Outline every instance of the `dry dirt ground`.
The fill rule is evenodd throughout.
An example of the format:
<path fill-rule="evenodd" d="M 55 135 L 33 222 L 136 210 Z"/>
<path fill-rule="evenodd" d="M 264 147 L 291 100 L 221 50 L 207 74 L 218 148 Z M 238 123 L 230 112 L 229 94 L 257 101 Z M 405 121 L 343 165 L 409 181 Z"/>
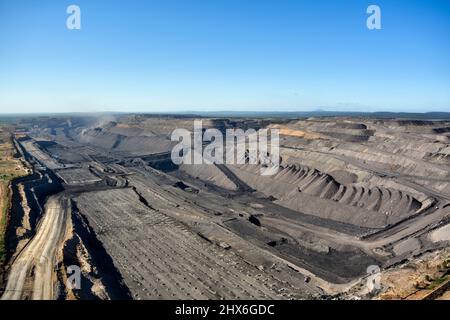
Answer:
<path fill-rule="evenodd" d="M 450 238 L 450 121 L 357 118 L 251 119 L 202 118 L 204 128 L 230 129 L 267 128 L 280 129 L 280 167 L 276 175 L 261 176 L 262 164 L 188 165 L 175 166 L 169 156 L 175 143 L 169 138 L 175 128 L 193 129 L 194 117 L 123 115 L 115 117 L 46 117 L 20 120 L 21 135 L 16 137 L 17 150 L 33 169 L 33 175 L 13 185 L 14 197 L 8 240 L 8 283 L 3 298 L 122 299 L 264 299 L 383 298 L 406 299 L 423 290 L 433 290 L 446 281 L 445 254 Z M 367 287 L 368 267 L 380 267 L 381 288 L 371 292 Z M 81 289 L 67 287 L 68 266 L 81 267 Z M 445 289 L 440 298 L 447 297 Z"/>
<path fill-rule="evenodd" d="M 15 259 L 9 272 L 8 283 L 3 294 L 2 299 L 7 300 L 17 300 L 23 298 L 30 298 L 36 300 L 46 300 L 53 299 L 54 295 L 54 267 L 56 264 L 57 251 L 64 237 L 68 215 L 70 215 L 70 206 L 67 199 L 62 196 L 52 196 L 47 200 L 43 219 L 39 225 L 37 233 Z M 26 276 L 32 272 L 33 274 L 33 282 Z"/>
<path fill-rule="evenodd" d="M 414 261 L 405 263 L 383 274 L 381 282 L 385 284 L 385 289 L 378 296 L 379 299 L 412 299 L 416 300 L 423 299 L 439 287 L 449 281 L 450 267 L 450 250 L 446 249 L 438 252 L 427 253 L 421 256 Z M 437 298 L 447 298 L 449 290 L 445 289 Z"/>
<path fill-rule="evenodd" d="M 18 158 L 14 157 L 15 153 L 11 133 L 12 128 L 4 125 L 0 125 L 0 286 L 3 286 L 4 266 L 6 255 L 5 235 L 9 216 L 9 211 L 11 198 L 10 185 L 10 181 L 15 178 L 27 174 L 27 170 L 24 166 L 23 160 Z"/>

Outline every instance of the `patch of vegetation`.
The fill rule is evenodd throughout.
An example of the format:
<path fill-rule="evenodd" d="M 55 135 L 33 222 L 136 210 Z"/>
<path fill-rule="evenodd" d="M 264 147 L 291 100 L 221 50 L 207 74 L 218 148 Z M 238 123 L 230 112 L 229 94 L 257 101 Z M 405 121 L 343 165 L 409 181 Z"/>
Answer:
<path fill-rule="evenodd" d="M 418 282 L 415 284 L 415 288 L 419 290 L 433 290 L 438 287 L 442 284 L 449 279 L 449 276 L 446 274 L 434 277 L 427 275 L 425 277 L 425 281 Z"/>
<path fill-rule="evenodd" d="M 5 198 L 1 200 L 2 204 L 2 206 L 0 216 L 0 265 L 3 265 L 5 261 L 6 252 L 5 241 L 5 235 L 7 220 L 7 212 L 9 204 L 9 198 L 7 195 Z"/>
<path fill-rule="evenodd" d="M 14 157 L 15 151 L 13 145 L 11 133 L 11 128 L 5 127 L 0 125 L 0 267 L 4 264 L 6 253 L 5 240 L 5 235 L 8 219 L 8 214 L 10 199 L 9 184 L 11 180 L 17 177 L 26 175 L 27 172 L 22 163 L 21 160 Z"/>
<path fill-rule="evenodd" d="M 432 290 L 436 288 L 446 281 L 448 277 L 446 276 L 441 276 L 443 277 L 438 277 L 434 279 L 431 279 L 431 283 L 426 286 L 426 289 L 428 289 Z"/>

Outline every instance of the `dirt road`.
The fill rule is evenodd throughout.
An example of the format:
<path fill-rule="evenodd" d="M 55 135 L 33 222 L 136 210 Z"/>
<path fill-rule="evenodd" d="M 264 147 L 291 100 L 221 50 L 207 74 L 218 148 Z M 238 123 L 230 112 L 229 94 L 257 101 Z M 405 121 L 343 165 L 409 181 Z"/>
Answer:
<path fill-rule="evenodd" d="M 34 300 L 49 300 L 54 298 L 55 270 L 56 256 L 57 251 L 63 241 L 65 232 L 67 219 L 70 213 L 70 202 L 68 198 L 61 194 L 50 197 L 45 206 L 45 213 L 37 229 L 37 233 L 17 257 L 11 267 L 6 288 L 1 300 L 19 300 L 28 297 Z"/>

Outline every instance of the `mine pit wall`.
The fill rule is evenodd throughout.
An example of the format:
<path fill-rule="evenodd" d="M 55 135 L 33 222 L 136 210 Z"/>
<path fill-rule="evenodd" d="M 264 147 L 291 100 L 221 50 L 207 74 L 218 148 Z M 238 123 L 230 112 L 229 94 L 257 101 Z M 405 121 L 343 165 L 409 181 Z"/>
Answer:
<path fill-rule="evenodd" d="M 14 179 L 11 183 L 12 197 L 10 212 L 10 217 L 6 232 L 7 261 L 9 262 L 16 252 L 20 240 L 29 239 L 35 234 L 36 226 L 43 212 L 44 205 L 48 196 L 58 193 L 63 190 L 60 179 L 50 170 L 34 170 L 32 174 L 27 176 Z M 23 191 L 25 195 L 27 204 L 30 210 L 29 214 L 30 230 L 21 236 L 17 234 L 18 229 L 23 227 L 24 209 L 22 195 L 20 194 L 19 185 L 23 185 Z M 14 141 L 17 149 L 24 158 L 30 167 L 30 163 L 36 163 L 33 159 L 15 139 Z"/>
<path fill-rule="evenodd" d="M 382 229 L 389 225 L 405 219 L 411 216 L 423 205 L 408 194 L 392 189 L 373 189 L 352 184 L 344 186 L 337 183 L 333 178 L 314 169 L 304 167 L 300 170 L 294 167 L 285 167 L 273 176 L 267 177 L 258 175 L 258 168 L 248 165 L 227 166 L 240 180 L 268 196 L 274 196 L 277 204 L 290 209 L 308 214 L 351 224 L 361 227 L 375 229 Z"/>
<path fill-rule="evenodd" d="M 6 260 L 0 263 L 0 298 L 3 293 L 4 288 L 6 284 L 6 275 L 5 271 L 6 265 L 8 259 L 6 256 Z M 9 194 L 7 195 L 9 199 L 8 200 L 7 205 L 10 207 L 5 209 L 9 211 L 10 211 L 11 204 L 12 200 L 12 195 L 11 184 L 9 183 L 6 187 Z M 9 222 L 9 215 L 5 217 L 8 224 Z M 5 238 L 6 240 L 6 236 L 5 234 Z"/>
<path fill-rule="evenodd" d="M 48 171 L 42 172 L 36 171 L 31 175 L 13 180 L 11 184 L 12 194 L 12 201 L 10 214 L 10 218 L 6 233 L 7 243 L 7 261 L 14 255 L 20 240 L 32 238 L 31 237 L 35 234 L 36 226 L 43 212 L 44 205 L 48 196 L 55 194 L 62 191 L 62 187 L 55 175 Z M 27 204 L 30 210 L 29 214 L 30 230 L 28 231 L 20 237 L 17 234 L 18 229 L 23 227 L 24 210 L 22 197 L 19 190 L 19 185 L 22 184 L 26 199 Z M 48 175 L 52 181 L 50 183 L 46 175 Z"/>
<path fill-rule="evenodd" d="M 57 274 L 57 289 L 58 294 L 55 298 L 61 300 L 106 300 L 110 299 L 115 300 L 128 300 L 132 299 L 131 293 L 124 283 L 122 276 L 115 266 L 112 259 L 107 252 L 87 220 L 79 211 L 73 199 L 71 202 L 72 208 L 71 215 L 67 224 L 66 237 L 63 245 L 58 263 Z M 70 289 L 67 285 L 67 268 L 70 266 L 77 266 L 81 268 L 81 289 Z"/>

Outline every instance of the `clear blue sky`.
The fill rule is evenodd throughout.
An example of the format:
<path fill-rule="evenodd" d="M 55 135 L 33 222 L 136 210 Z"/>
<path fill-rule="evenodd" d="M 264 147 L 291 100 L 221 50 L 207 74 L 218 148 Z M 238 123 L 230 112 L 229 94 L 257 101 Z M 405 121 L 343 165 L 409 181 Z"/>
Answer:
<path fill-rule="evenodd" d="M 0 0 L 0 112 L 132 111 L 145 112 L 192 110 L 208 111 L 221 110 L 300 111 L 316 109 L 370 111 L 382 110 L 401 111 L 450 111 L 450 0 L 335 0 L 128 0 L 98 0 L 46 1 Z M 382 31 L 371 31 L 366 28 L 366 10 L 369 4 L 378 4 L 382 11 Z M 79 32 L 66 29 L 66 7 L 71 4 L 79 4 L 82 14 L 82 28 Z"/>

